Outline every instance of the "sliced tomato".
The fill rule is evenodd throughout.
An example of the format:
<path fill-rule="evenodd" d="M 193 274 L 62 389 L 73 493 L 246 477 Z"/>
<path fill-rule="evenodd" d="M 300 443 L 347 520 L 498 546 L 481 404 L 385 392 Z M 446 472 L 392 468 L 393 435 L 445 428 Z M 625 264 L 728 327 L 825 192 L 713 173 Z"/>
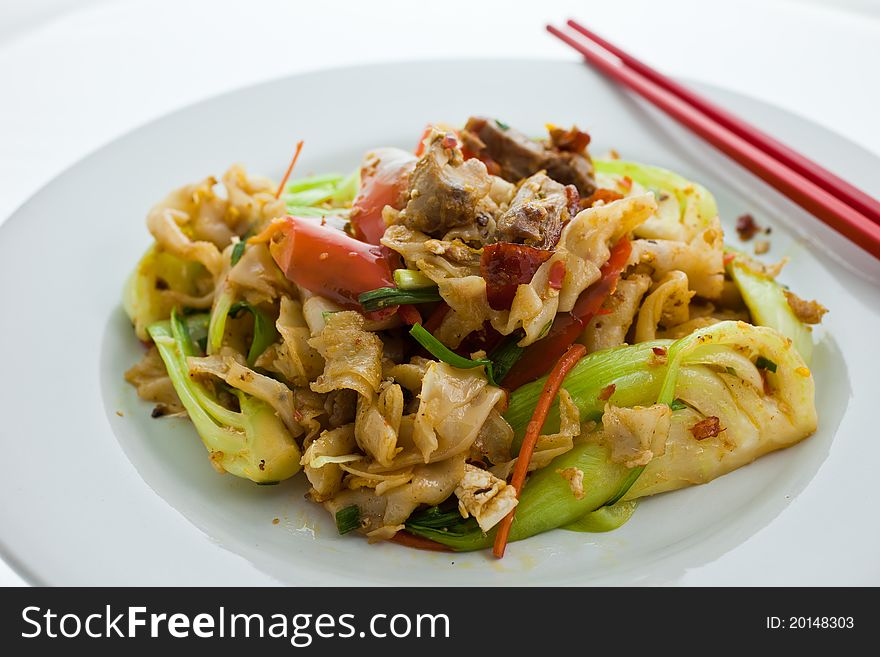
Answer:
<path fill-rule="evenodd" d="M 288 216 L 274 222 L 252 241 L 267 241 L 273 258 L 288 279 L 302 287 L 347 307 L 359 309 L 358 297 L 361 293 L 378 288 L 394 286 L 392 275 L 388 262 L 381 248 L 352 238 L 339 230 L 323 225 L 315 219 Z"/>
<path fill-rule="evenodd" d="M 382 217 L 382 212 L 386 204 L 401 210 L 404 193 L 408 184 L 409 175 L 415 167 L 416 157 L 412 154 L 397 148 L 381 148 L 374 151 L 368 158 L 366 166 L 362 167 L 360 189 L 353 203 L 350 220 L 356 238 L 368 243 L 378 245 L 384 233 L 386 227 Z"/>
<path fill-rule="evenodd" d="M 558 314 L 546 336 L 528 347 L 504 379 L 503 386 L 511 391 L 543 376 L 578 338 L 592 318 L 601 313 L 602 305 L 615 290 L 621 274 L 625 267 L 631 253 L 631 242 L 626 238 L 622 238 L 612 247 L 609 259 L 600 271 L 601 275 L 598 281 L 582 292 L 571 312 Z"/>

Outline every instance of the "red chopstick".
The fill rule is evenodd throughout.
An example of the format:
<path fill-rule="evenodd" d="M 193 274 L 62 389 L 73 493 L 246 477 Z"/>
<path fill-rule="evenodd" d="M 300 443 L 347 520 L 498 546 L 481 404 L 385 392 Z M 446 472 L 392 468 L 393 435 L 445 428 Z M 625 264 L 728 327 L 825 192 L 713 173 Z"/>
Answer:
<path fill-rule="evenodd" d="M 612 44 L 576 21 L 570 19 L 567 24 L 601 47 L 610 52 L 632 69 L 697 109 L 706 115 L 808 179 L 853 207 L 876 223 L 880 223 L 880 202 L 816 163 L 710 101 L 698 95 Z"/>
<path fill-rule="evenodd" d="M 681 98 L 629 66 L 612 52 L 595 42 L 584 43 L 548 24 L 547 30 L 580 53 L 594 66 L 608 76 L 631 89 L 697 134 L 815 216 L 876 257 L 880 259 L 880 225 L 836 195 L 836 191 L 829 191 L 793 169 Z"/>

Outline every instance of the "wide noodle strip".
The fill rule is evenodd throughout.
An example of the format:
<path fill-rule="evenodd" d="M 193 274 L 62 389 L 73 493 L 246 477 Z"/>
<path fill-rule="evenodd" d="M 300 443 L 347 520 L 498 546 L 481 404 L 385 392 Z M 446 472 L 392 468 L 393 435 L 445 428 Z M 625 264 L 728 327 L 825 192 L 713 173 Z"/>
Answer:
<path fill-rule="evenodd" d="M 431 551 L 491 550 L 500 559 L 510 543 L 559 528 L 580 532 L 611 531 L 629 520 L 640 498 L 712 480 L 811 435 L 818 424 L 810 359 L 814 334 L 826 308 L 784 285 L 781 265 L 761 262 L 726 244 L 716 202 L 706 188 L 669 170 L 620 159 L 592 160 L 589 134 L 576 126 L 547 125 L 547 136 L 535 138 L 494 117 L 472 116 L 462 125 L 428 124 L 414 153 L 387 147 L 372 149 L 350 173 L 323 172 L 291 178 L 302 142 L 280 182 L 249 175 L 241 166 L 172 191 L 147 213 L 152 241 L 125 286 L 124 305 L 144 355 L 125 375 L 155 417 L 188 416 L 214 470 L 262 485 L 301 481 L 311 502 L 324 507 L 337 531 L 320 541 L 353 540 Z"/>

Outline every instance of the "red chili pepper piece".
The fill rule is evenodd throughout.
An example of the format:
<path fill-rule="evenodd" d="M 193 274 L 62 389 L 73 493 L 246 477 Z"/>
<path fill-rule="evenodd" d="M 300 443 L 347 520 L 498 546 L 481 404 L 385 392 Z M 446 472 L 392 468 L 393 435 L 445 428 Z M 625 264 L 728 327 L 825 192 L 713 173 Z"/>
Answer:
<path fill-rule="evenodd" d="M 538 249 L 530 246 L 503 242 L 484 246 L 480 261 L 480 272 L 486 283 L 488 303 L 495 310 L 508 310 L 511 305 L 519 285 L 529 283 L 540 265 L 552 256 L 552 251 Z"/>
<path fill-rule="evenodd" d="M 529 346 L 505 378 L 503 382 L 505 388 L 512 390 L 543 376 L 574 341 L 580 336 L 589 320 L 599 313 L 604 302 L 614 291 L 620 276 L 631 254 L 631 242 L 626 238 L 622 238 L 613 247 L 608 261 L 600 270 L 600 279 L 581 294 L 571 312 L 558 314 L 548 333 L 545 337 Z"/>
<path fill-rule="evenodd" d="M 553 263 L 549 275 L 548 284 L 552 289 L 561 290 L 566 271 L 565 261 L 560 260 Z"/>

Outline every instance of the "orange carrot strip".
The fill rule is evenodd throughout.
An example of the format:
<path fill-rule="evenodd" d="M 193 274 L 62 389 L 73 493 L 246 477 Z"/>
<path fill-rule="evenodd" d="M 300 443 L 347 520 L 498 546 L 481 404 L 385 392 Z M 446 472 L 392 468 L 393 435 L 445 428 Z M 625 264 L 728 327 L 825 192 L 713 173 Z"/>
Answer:
<path fill-rule="evenodd" d="M 304 142 L 301 140 L 297 143 L 295 152 L 288 168 L 276 192 L 275 197 L 277 199 L 279 198 L 293 170 L 302 149 Z"/>
<path fill-rule="evenodd" d="M 581 343 L 572 344 L 557 362 L 544 385 L 532 416 L 528 424 L 511 480 L 516 492 L 517 500 L 520 495 L 528 472 L 528 468 L 539 436 L 553 401 L 556 397 L 560 387 L 568 373 L 586 353 L 586 349 Z M 493 555 L 499 559 L 503 557 L 516 510 L 515 506 L 500 523 L 493 547 Z"/>

